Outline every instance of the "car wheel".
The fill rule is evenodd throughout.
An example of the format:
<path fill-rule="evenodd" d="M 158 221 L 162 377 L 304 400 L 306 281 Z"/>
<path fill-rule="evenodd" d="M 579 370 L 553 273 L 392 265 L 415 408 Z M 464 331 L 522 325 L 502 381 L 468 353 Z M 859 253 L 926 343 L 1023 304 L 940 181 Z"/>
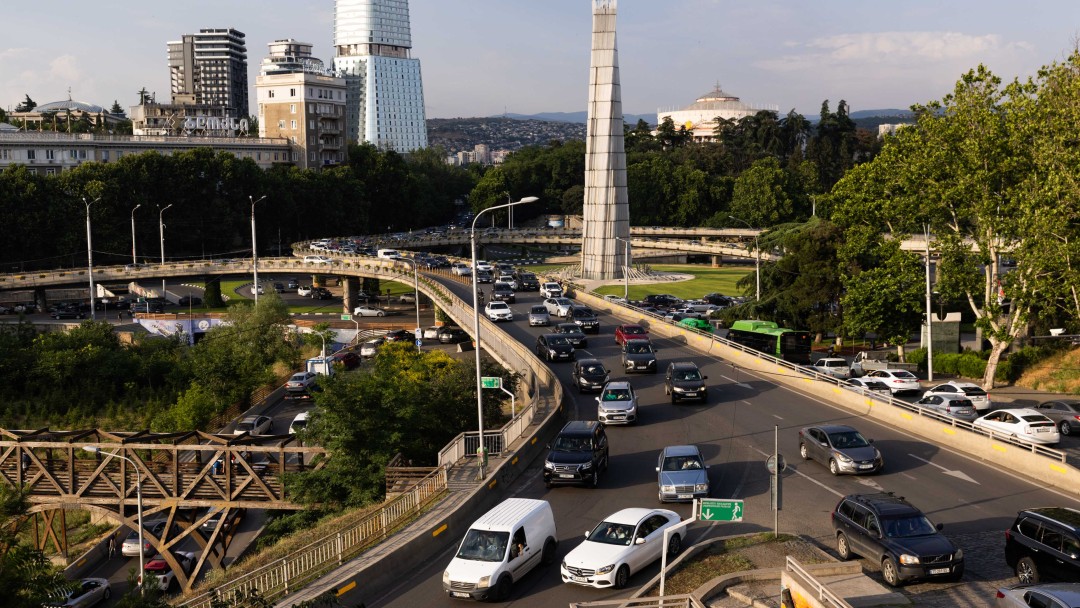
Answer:
<path fill-rule="evenodd" d="M 511 581 L 509 575 L 504 575 L 499 580 L 495 588 L 494 595 L 497 601 L 504 601 L 508 599 L 511 592 Z"/>
<path fill-rule="evenodd" d="M 1072 434 L 1071 424 L 1066 420 L 1062 420 L 1059 425 L 1060 434 L 1068 436 Z"/>
<path fill-rule="evenodd" d="M 614 579 L 613 586 L 616 589 L 622 589 L 627 585 L 629 578 L 629 569 L 627 565 L 623 565 L 618 568 Z"/>
<path fill-rule="evenodd" d="M 847 560 L 851 558 L 851 553 L 849 544 L 845 534 L 841 532 L 837 536 L 837 552 L 841 560 Z"/>
<path fill-rule="evenodd" d="M 894 558 L 890 557 L 886 557 L 882 562 L 881 567 L 882 575 L 884 580 L 889 586 L 896 587 L 901 586 L 901 581 L 899 577 L 899 573 L 897 564 Z"/>
<path fill-rule="evenodd" d="M 557 557 L 556 553 L 557 545 L 554 539 L 548 538 L 544 544 L 541 556 L 541 564 L 548 565 L 553 564 Z"/>
<path fill-rule="evenodd" d="M 1024 557 L 1017 562 L 1016 569 L 1016 574 L 1020 582 L 1024 584 L 1035 584 L 1040 582 L 1040 575 L 1036 564 L 1032 558 L 1028 557 Z"/>
<path fill-rule="evenodd" d="M 106 587 L 103 594 L 103 599 L 107 600 L 110 599 L 111 595 L 111 589 L 108 587 Z"/>
<path fill-rule="evenodd" d="M 381 311 L 380 311 L 375 315 L 378 317 L 384 317 L 385 315 L 385 313 Z"/>
<path fill-rule="evenodd" d="M 681 545 L 681 539 L 678 534 L 674 534 L 670 537 L 667 549 L 667 551 L 669 558 L 678 556 L 680 553 L 682 548 Z"/>
<path fill-rule="evenodd" d="M 839 475 L 839 468 L 837 463 L 835 459 L 831 459 L 829 462 L 829 470 L 831 474 L 835 475 Z"/>
<path fill-rule="evenodd" d="M 598 488 L 599 482 L 599 469 L 595 469 L 590 483 L 590 487 L 594 489 Z"/>
<path fill-rule="evenodd" d="M 670 401 L 672 405 L 675 405 L 677 403 L 677 399 L 673 393 L 670 398 Z"/>
<path fill-rule="evenodd" d="M 807 460 L 810 458 L 805 444 L 800 442 L 799 451 L 800 455 L 803 460 Z"/>
<path fill-rule="evenodd" d="M 551 489 L 553 486 L 552 482 L 550 481 L 545 481 L 544 484 L 547 489 Z"/>

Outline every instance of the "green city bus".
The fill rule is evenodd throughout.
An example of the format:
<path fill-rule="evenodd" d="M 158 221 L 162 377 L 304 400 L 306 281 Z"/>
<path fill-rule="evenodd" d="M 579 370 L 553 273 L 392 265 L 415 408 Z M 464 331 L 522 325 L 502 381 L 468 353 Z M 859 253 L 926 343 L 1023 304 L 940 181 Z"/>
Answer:
<path fill-rule="evenodd" d="M 811 340 L 809 332 L 804 330 L 795 330 L 779 327 L 775 322 L 754 320 L 740 320 L 734 322 L 728 333 L 728 339 L 739 344 L 796 364 L 810 364 Z"/>

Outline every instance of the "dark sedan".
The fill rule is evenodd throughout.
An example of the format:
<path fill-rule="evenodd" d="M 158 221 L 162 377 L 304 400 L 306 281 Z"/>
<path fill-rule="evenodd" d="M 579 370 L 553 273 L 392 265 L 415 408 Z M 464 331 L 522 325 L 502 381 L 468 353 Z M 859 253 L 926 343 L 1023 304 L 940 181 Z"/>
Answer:
<path fill-rule="evenodd" d="M 579 389 L 579 392 L 594 391 L 600 391 L 608 380 L 610 372 L 604 366 L 601 361 L 597 359 L 590 358 L 578 360 L 575 364 L 572 373 L 575 383 Z"/>
<path fill-rule="evenodd" d="M 622 361 L 624 369 L 627 373 L 634 372 L 657 373 L 657 360 L 654 347 L 649 340 L 643 339 L 631 339 L 624 342 L 622 350 Z"/>
<path fill-rule="evenodd" d="M 64 308 L 60 309 L 57 309 L 49 315 L 54 319 L 83 319 L 86 315 L 82 312 L 72 308 Z"/>
<path fill-rule="evenodd" d="M 439 333 L 439 342 L 445 344 L 451 344 L 470 341 L 471 339 L 470 335 L 464 330 L 459 327 L 444 327 Z"/>
<path fill-rule="evenodd" d="M 413 339 L 413 333 L 403 329 L 391 330 L 383 336 L 387 341 L 392 342 L 404 341 L 411 342 Z"/>
<path fill-rule="evenodd" d="M 535 348 L 537 356 L 550 362 L 559 360 L 568 361 L 575 360 L 574 347 L 571 343 L 565 336 L 556 334 L 538 335 Z"/>
<path fill-rule="evenodd" d="M 554 329 L 554 333 L 564 336 L 576 348 L 583 348 L 587 347 L 587 338 L 579 326 L 574 323 L 560 323 Z"/>

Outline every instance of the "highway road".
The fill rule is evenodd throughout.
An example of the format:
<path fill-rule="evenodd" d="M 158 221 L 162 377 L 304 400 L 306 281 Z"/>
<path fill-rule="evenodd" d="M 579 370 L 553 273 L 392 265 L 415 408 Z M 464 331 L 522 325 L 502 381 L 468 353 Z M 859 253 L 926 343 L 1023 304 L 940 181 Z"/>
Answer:
<path fill-rule="evenodd" d="M 827 548 L 834 546 L 829 514 L 843 494 L 893 490 L 921 508 L 933 521 L 945 523 L 945 532 L 966 549 L 967 573 L 960 584 L 916 583 L 904 588 L 910 595 L 932 594 L 950 586 L 971 597 L 992 598 L 992 582 L 1010 578 L 1002 556 L 1003 533 L 1021 507 L 1055 505 L 1080 506 L 1077 501 L 916 438 L 777 385 L 713 357 L 705 357 L 668 339 L 657 339 L 661 370 L 671 360 L 694 360 L 709 378 L 709 403 L 671 405 L 663 393 L 662 374 L 630 376 L 641 402 L 641 422 L 633 427 L 610 427 L 611 466 L 596 490 L 574 487 L 544 488 L 540 462 L 513 487 L 513 495 L 551 501 L 557 520 L 560 559 L 579 543 L 584 533 L 607 515 L 621 508 L 658 506 L 654 467 L 658 453 L 665 445 L 691 443 L 700 445 L 710 467 L 713 497 L 744 498 L 747 513 L 742 524 L 693 525 L 691 539 L 773 529 L 768 473 L 763 463 L 774 447 L 774 427 L 779 429 L 779 449 L 790 465 L 783 477 L 783 507 L 779 514 L 779 532 L 809 536 Z M 799 460 L 797 430 L 803 426 L 827 422 L 851 424 L 873 439 L 885 457 L 884 471 L 874 476 L 833 477 L 822 465 Z M 537 568 L 516 586 L 507 605 L 555 605 L 625 597 L 660 571 L 657 564 L 633 577 L 627 591 L 602 590 L 561 584 L 557 566 Z M 441 575 L 453 552 L 432 556 L 423 570 L 402 574 L 399 587 L 382 598 L 343 597 L 347 606 L 365 602 L 367 607 L 460 606 L 441 591 Z M 623 377 L 612 333 L 617 320 L 603 316 L 600 336 L 589 335 L 589 344 L 578 356 L 598 356 L 613 371 L 612 378 Z M 531 346 L 543 328 L 528 328 L 524 314 L 539 298 L 534 294 L 518 294 L 514 322 L 501 325 L 511 336 Z M 581 395 L 569 387 L 569 413 L 577 419 L 595 419 L 595 395 Z M 569 362 L 552 364 L 565 386 L 571 387 Z M 690 505 L 668 505 L 685 518 L 690 516 Z"/>

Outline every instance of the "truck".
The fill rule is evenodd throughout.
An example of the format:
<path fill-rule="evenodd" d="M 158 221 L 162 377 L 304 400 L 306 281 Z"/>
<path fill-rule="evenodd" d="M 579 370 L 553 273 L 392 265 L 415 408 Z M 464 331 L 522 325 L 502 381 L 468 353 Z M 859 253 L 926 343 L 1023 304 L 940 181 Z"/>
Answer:
<path fill-rule="evenodd" d="M 867 351 L 861 351 L 855 356 L 850 365 L 850 369 L 852 377 L 860 377 L 871 371 L 883 369 L 894 369 L 905 370 L 914 373 L 918 372 L 918 364 L 890 361 L 884 358 L 879 358 L 874 354 Z"/>

